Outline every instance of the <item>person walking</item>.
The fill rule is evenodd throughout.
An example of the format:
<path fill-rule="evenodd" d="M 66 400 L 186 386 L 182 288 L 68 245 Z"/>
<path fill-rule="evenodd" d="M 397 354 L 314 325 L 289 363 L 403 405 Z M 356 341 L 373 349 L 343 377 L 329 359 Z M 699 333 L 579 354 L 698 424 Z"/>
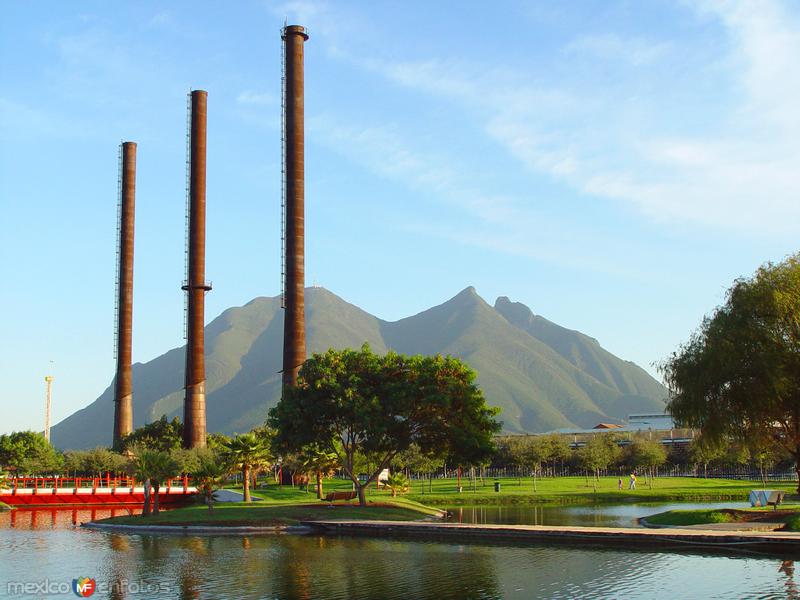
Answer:
<path fill-rule="evenodd" d="M 630 475 L 629 490 L 635 490 L 636 488 L 636 476 L 634 471 Z"/>

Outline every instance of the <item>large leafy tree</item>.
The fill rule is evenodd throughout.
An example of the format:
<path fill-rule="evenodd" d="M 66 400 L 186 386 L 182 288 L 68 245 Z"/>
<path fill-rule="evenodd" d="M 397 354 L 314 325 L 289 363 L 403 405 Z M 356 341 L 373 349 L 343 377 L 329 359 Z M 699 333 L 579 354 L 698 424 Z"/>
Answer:
<path fill-rule="evenodd" d="M 182 447 L 183 425 L 178 417 L 168 420 L 164 414 L 159 419 L 140 427 L 121 439 L 116 450 L 127 452 L 134 446 L 140 446 L 159 451 L 170 452 Z"/>
<path fill-rule="evenodd" d="M 738 438 L 746 442 L 750 439 L 768 439 L 791 454 L 795 461 L 800 492 L 800 253 L 777 264 L 766 263 L 752 277 L 736 280 L 728 292 L 726 302 L 707 318 L 689 340 L 661 366 L 670 390 L 669 412 L 685 426 L 699 428 L 708 439 Z"/>
<path fill-rule="evenodd" d="M 116 472 L 123 471 L 126 467 L 126 458 L 121 455 L 103 447 L 95 447 L 97 448 L 86 450 L 70 450 L 65 452 L 64 457 L 64 467 L 67 471 L 78 472 L 88 475 L 101 476 L 107 472 Z"/>
<path fill-rule="evenodd" d="M 63 456 L 39 433 L 31 431 L 22 431 L 0 435 L 0 465 L 14 470 L 17 475 L 38 475 L 51 474 L 60 470 L 63 465 Z"/>
<path fill-rule="evenodd" d="M 397 454 L 416 444 L 422 453 L 446 454 L 462 464 L 477 463 L 494 451 L 492 436 L 501 427 L 493 418 L 498 411 L 487 406 L 481 392 L 474 383 L 476 374 L 460 360 L 450 357 L 405 356 L 393 353 L 382 356 L 373 354 L 366 343 L 360 350 L 332 350 L 312 356 L 302 367 L 296 387 L 286 388 L 278 405 L 270 411 L 270 424 L 277 429 L 277 443 L 288 450 L 298 451 L 312 442 L 325 451 L 336 453 L 344 471 L 356 487 L 361 505 L 366 505 L 365 490 L 389 464 Z M 378 457 L 366 479 L 360 481 L 356 461 L 359 454 Z"/>

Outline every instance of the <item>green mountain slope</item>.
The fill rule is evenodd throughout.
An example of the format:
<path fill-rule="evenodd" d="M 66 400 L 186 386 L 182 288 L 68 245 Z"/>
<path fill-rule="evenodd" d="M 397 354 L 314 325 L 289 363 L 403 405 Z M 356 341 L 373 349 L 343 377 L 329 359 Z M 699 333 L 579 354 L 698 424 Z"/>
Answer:
<path fill-rule="evenodd" d="M 592 426 L 599 421 L 620 421 L 630 412 L 661 411 L 666 390 L 642 369 L 605 351 L 594 339 L 559 326 L 533 314 L 527 307 L 500 297 L 493 308 L 470 287 L 439 306 L 395 322 L 382 321 L 323 288 L 306 289 L 306 323 L 309 352 L 360 346 L 367 341 L 377 353 L 392 349 L 402 353 L 451 354 L 465 359 L 478 373 L 478 382 L 491 405 L 501 406 L 505 431 L 534 432 L 563 427 Z M 244 306 L 228 309 L 206 326 L 207 412 L 209 430 L 229 433 L 244 431 L 263 422 L 267 411 L 279 398 L 283 317 L 278 298 L 257 298 Z M 182 415 L 184 348 L 176 348 L 147 363 L 134 365 L 134 422 L 136 427 L 164 415 Z M 52 428 L 53 443 L 62 448 L 82 448 L 110 444 L 113 407 L 111 385 L 98 399 Z"/>

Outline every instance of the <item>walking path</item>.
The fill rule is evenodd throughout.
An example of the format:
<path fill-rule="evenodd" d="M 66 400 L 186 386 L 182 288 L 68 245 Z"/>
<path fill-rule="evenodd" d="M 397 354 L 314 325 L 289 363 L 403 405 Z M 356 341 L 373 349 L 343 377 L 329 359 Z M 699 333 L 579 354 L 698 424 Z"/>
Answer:
<path fill-rule="evenodd" d="M 316 531 L 324 533 L 350 535 L 427 537 L 432 538 L 457 538 L 476 541 L 489 540 L 607 545 L 632 547 L 645 546 L 672 549 L 694 546 L 765 551 L 776 551 L 800 554 L 800 533 L 790 532 L 733 531 L 685 528 L 647 529 L 596 527 L 509 525 L 485 525 L 422 522 L 364 521 L 308 521 L 301 524 Z"/>

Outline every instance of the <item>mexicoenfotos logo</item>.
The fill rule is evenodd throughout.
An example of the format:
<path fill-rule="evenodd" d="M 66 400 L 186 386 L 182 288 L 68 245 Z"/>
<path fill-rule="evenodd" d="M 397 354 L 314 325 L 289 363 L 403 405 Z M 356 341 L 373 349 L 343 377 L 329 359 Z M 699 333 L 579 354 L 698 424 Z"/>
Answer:
<path fill-rule="evenodd" d="M 80 597 L 88 597 L 93 595 L 96 590 L 96 581 L 88 577 L 80 577 L 82 578 L 73 579 L 72 584 L 73 593 Z"/>

